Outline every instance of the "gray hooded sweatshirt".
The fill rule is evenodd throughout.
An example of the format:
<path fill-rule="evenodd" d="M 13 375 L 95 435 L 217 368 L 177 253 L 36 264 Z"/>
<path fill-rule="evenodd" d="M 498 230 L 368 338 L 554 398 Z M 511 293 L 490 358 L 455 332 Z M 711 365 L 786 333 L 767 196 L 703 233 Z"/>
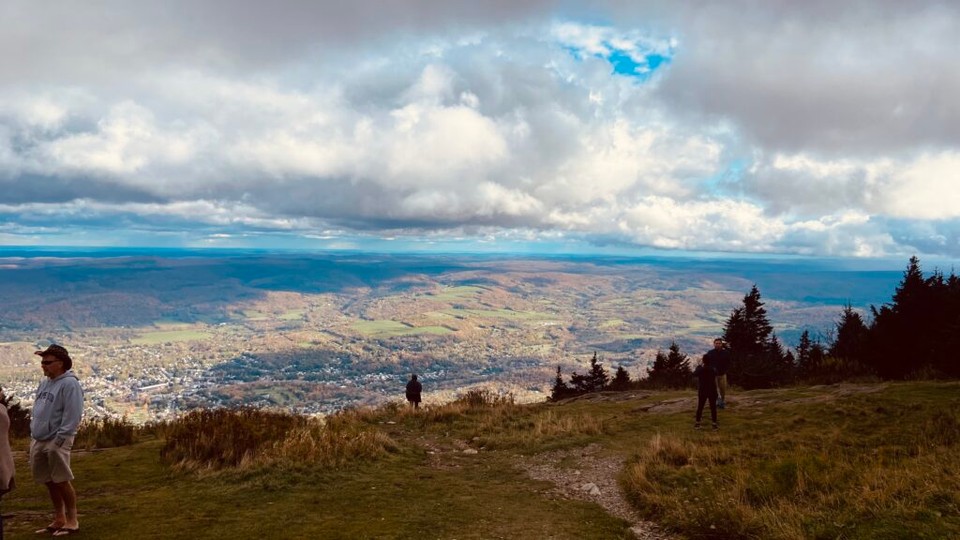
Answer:
<path fill-rule="evenodd" d="M 45 378 L 39 385 L 33 407 L 31 418 L 31 438 L 40 441 L 44 441 L 56 438 L 58 446 L 62 444 L 65 438 L 75 436 L 77 429 L 82 417 L 83 407 L 83 393 L 78 380 L 72 371 L 68 371 L 53 379 Z"/>

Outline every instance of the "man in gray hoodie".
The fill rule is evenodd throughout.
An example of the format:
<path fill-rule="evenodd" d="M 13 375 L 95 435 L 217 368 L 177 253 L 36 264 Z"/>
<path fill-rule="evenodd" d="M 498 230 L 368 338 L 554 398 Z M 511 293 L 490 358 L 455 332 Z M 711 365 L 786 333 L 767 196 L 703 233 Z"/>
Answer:
<path fill-rule="evenodd" d="M 66 349 L 58 345 L 50 345 L 47 349 L 34 353 L 42 357 L 41 366 L 46 379 L 40 383 L 33 406 L 31 418 L 31 430 L 30 463 L 35 480 L 46 485 L 54 508 L 53 522 L 36 533 L 48 532 L 55 536 L 66 536 L 79 531 L 76 494 L 71 482 L 74 478 L 70 465 L 70 452 L 83 412 L 83 393 L 78 380 L 72 371 L 72 361 Z"/>

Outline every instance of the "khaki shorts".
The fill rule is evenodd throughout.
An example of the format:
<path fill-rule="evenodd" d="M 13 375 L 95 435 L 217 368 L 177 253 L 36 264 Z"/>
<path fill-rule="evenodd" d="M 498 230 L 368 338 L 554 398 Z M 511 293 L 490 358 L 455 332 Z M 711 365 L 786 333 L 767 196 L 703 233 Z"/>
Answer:
<path fill-rule="evenodd" d="M 56 446 L 56 438 L 45 441 L 31 440 L 29 460 L 35 482 L 44 484 L 49 482 L 60 483 L 73 480 L 74 476 L 70 467 L 70 451 L 74 442 L 74 437 L 67 437 L 61 446 Z"/>

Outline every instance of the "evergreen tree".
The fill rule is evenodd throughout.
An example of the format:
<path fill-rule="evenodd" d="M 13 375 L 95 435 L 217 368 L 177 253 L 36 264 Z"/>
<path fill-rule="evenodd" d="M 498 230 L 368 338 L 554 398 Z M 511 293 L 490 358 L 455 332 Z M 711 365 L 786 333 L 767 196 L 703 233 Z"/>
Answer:
<path fill-rule="evenodd" d="M 945 293 L 946 314 L 940 328 L 940 342 L 947 353 L 940 356 L 938 366 L 944 374 L 954 378 L 960 378 L 960 336 L 960 279 L 952 272 L 946 282 Z"/>
<path fill-rule="evenodd" d="M 667 357 L 667 367 L 669 375 L 668 384 L 674 388 L 682 388 L 688 385 L 692 376 L 692 372 L 688 356 L 680 352 L 679 346 L 675 341 L 671 343 Z"/>
<path fill-rule="evenodd" d="M 608 385 L 609 377 L 599 360 L 596 351 L 590 362 L 590 369 L 587 373 L 583 375 L 573 372 L 571 378 L 572 391 L 574 395 L 579 395 L 592 392 L 597 392 L 602 390 Z"/>
<path fill-rule="evenodd" d="M 853 310 L 852 306 L 847 304 L 842 311 L 840 319 L 836 325 L 836 338 L 829 348 L 829 355 L 847 364 L 857 365 L 865 360 L 865 348 L 868 337 L 869 330 L 859 313 Z"/>
<path fill-rule="evenodd" d="M 667 364 L 668 363 L 667 356 L 662 350 L 658 350 L 654 361 L 651 367 L 647 368 L 647 376 L 646 380 L 652 387 L 669 387 L 669 380 Z"/>
<path fill-rule="evenodd" d="M 692 373 L 688 357 L 680 352 L 679 346 L 674 341 L 669 348 L 669 354 L 658 351 L 652 367 L 647 369 L 647 379 L 650 384 L 656 387 L 675 388 L 683 388 L 689 386 Z"/>
<path fill-rule="evenodd" d="M 810 379 L 818 377 L 824 368 L 826 353 L 826 349 L 819 341 L 810 339 L 809 330 L 804 330 L 797 345 L 796 350 L 795 363 L 798 376 Z"/>
<path fill-rule="evenodd" d="M 596 352 L 595 351 L 590 362 L 590 372 L 587 374 L 590 391 L 602 391 L 608 384 L 609 380 L 609 376 L 599 360 Z"/>
<path fill-rule="evenodd" d="M 812 340 L 810 338 L 808 330 L 804 330 L 796 347 L 796 354 L 795 359 L 799 369 L 803 372 L 809 371 L 810 356 L 813 344 Z"/>
<path fill-rule="evenodd" d="M 931 283 L 924 280 L 918 257 L 912 256 L 901 280 L 894 294 L 892 304 L 883 305 L 879 310 L 872 306 L 873 322 L 869 331 L 867 359 L 880 377 L 891 379 L 903 379 L 912 373 L 932 364 L 934 343 L 931 329 L 938 326 L 936 319 L 939 310 L 935 308 L 936 297 L 928 293 L 936 287 L 936 276 Z"/>
<path fill-rule="evenodd" d="M 632 384 L 628 373 L 622 366 L 618 366 L 615 375 L 609 384 L 608 389 L 616 391 L 621 391 L 628 390 Z"/>
<path fill-rule="evenodd" d="M 761 388 L 779 385 L 789 381 L 793 375 L 793 366 L 773 332 L 772 326 L 769 322 L 758 288 L 755 284 L 743 300 L 743 306 L 734 309 L 725 325 L 723 338 L 729 345 L 731 364 L 728 374 L 731 382 L 747 388 Z"/>
<path fill-rule="evenodd" d="M 792 366 L 795 368 L 797 364 L 796 357 L 791 350 L 786 350 L 784 357 L 785 364 Z M 796 370 L 792 371 L 795 375 Z"/>
<path fill-rule="evenodd" d="M 593 388 L 590 379 L 588 375 L 581 375 L 575 372 L 572 372 L 571 377 L 572 395 L 581 395 L 587 393 L 592 392 Z"/>
<path fill-rule="evenodd" d="M 572 396 L 572 391 L 562 378 L 561 368 L 558 364 L 554 386 L 553 386 L 550 398 L 551 401 L 556 401 Z"/>

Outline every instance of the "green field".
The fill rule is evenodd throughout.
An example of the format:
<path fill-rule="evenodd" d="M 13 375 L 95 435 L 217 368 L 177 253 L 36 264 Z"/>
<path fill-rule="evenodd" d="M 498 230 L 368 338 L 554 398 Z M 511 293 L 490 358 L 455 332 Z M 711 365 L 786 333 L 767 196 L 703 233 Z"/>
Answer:
<path fill-rule="evenodd" d="M 598 328 L 603 329 L 611 329 L 619 327 L 627 324 L 625 320 L 614 318 L 616 319 L 609 319 L 602 322 L 598 325 Z"/>
<path fill-rule="evenodd" d="M 441 312 L 459 318 L 469 318 L 473 317 L 480 318 L 492 318 L 514 320 L 547 320 L 555 318 L 547 313 L 527 311 L 520 311 L 509 309 L 486 310 L 480 309 L 470 309 L 452 308 Z"/>
<path fill-rule="evenodd" d="M 278 319 L 283 320 L 299 320 L 303 317 L 307 310 L 302 309 L 300 310 L 290 310 L 278 316 Z"/>
<path fill-rule="evenodd" d="M 475 298 L 487 289 L 476 286 L 459 286 L 455 287 L 444 287 L 441 292 L 429 295 L 438 300 L 448 302 Z"/>
<path fill-rule="evenodd" d="M 440 326 L 430 326 L 416 327 L 396 321 L 388 320 L 377 320 L 373 321 L 358 321 L 353 323 L 352 328 L 359 333 L 367 337 L 384 338 L 422 334 L 441 335 L 452 333 L 453 330 Z"/>
<path fill-rule="evenodd" d="M 194 324 L 171 320 L 159 320 L 154 323 L 155 327 L 162 330 L 172 330 L 192 328 Z"/>
<path fill-rule="evenodd" d="M 173 330 L 171 331 L 158 331 L 141 333 L 138 337 L 131 340 L 131 343 L 138 345 L 152 345 L 169 342 L 202 341 L 212 337 L 212 333 L 196 330 Z"/>
<path fill-rule="evenodd" d="M 243 310 L 241 313 L 243 317 L 247 320 L 252 321 L 260 321 L 269 320 L 271 317 L 267 314 L 263 312 L 256 310 Z"/>

